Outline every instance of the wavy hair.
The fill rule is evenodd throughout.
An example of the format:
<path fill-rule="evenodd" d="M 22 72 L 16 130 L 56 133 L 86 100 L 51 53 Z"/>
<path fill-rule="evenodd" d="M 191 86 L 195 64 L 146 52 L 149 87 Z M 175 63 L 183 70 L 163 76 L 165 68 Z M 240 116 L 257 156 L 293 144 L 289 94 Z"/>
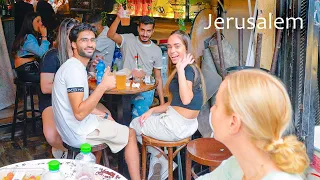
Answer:
<path fill-rule="evenodd" d="M 244 125 L 244 129 L 257 147 L 269 154 L 270 157 L 277 167 L 283 171 L 288 173 L 301 174 L 305 171 L 309 164 L 309 160 L 307 155 L 305 146 L 302 142 L 298 141 L 296 137 L 292 135 L 283 137 L 283 133 L 290 124 L 292 119 L 292 109 L 289 97 L 285 87 L 280 80 L 264 71 L 255 69 L 250 69 L 248 70 L 242 70 L 228 75 L 225 80 L 227 84 L 224 94 L 224 105 L 226 109 L 226 113 L 230 115 L 230 114 L 234 113 L 239 115 Z"/>
<path fill-rule="evenodd" d="M 69 39 L 69 33 L 72 28 L 79 23 L 76 19 L 70 18 L 65 18 L 61 23 L 59 27 L 59 29 L 57 37 L 57 41 L 58 57 L 61 65 L 68 59 L 70 58 L 68 54 L 68 49 L 70 48 L 71 50 L 71 42 L 70 44 L 68 43 Z"/>

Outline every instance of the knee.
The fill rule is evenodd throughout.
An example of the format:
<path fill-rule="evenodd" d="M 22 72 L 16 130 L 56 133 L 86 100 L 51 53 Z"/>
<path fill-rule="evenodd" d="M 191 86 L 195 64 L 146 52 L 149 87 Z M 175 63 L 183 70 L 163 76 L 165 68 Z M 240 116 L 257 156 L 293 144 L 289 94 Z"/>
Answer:
<path fill-rule="evenodd" d="M 46 132 L 44 129 L 44 135 L 46 139 L 49 144 L 54 144 L 58 142 L 59 142 L 59 141 L 61 138 L 57 131 L 54 129 L 55 130 L 51 130 L 53 129 L 49 130 L 47 128 Z"/>

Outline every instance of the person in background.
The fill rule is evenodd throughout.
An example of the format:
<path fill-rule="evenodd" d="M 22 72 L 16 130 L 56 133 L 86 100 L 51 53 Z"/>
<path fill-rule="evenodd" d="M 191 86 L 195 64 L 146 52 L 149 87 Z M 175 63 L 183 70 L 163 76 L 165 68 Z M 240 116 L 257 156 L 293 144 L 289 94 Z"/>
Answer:
<path fill-rule="evenodd" d="M 101 13 L 97 13 L 95 14 L 94 14 L 89 17 L 87 22 L 96 28 L 98 37 L 97 36 L 96 49 L 94 53 L 93 58 L 95 58 L 98 56 L 99 58 L 103 57 L 104 62 L 106 66 L 107 67 L 111 67 L 112 64 L 115 47 L 115 42 L 106 36 L 109 30 L 109 27 L 107 26 L 103 26 L 102 24 L 102 20 Z"/>
<path fill-rule="evenodd" d="M 117 17 L 112 24 L 108 32 L 108 37 L 113 40 L 122 51 L 124 64 L 123 67 L 132 70 L 138 68 L 137 64 L 141 66 L 145 74 L 151 76 L 153 71 L 156 81 L 158 81 L 157 92 L 159 96 L 161 106 L 165 103 L 164 100 L 163 87 L 161 74 L 162 64 L 162 52 L 160 48 L 155 44 L 151 41 L 151 37 L 154 32 L 155 21 L 152 17 L 146 16 L 142 16 L 139 21 L 138 31 L 140 36 L 134 36 L 132 33 L 128 34 L 121 34 L 116 33 L 118 26 L 120 22 L 120 14 L 123 10 L 123 7 L 121 7 L 117 15 Z M 148 110 L 152 104 L 154 96 L 154 90 L 141 93 L 132 101 L 133 106 L 132 111 L 132 117 L 135 118 L 140 116 Z M 136 58 L 138 54 L 138 63 Z"/>
<path fill-rule="evenodd" d="M 31 12 L 34 12 L 33 6 L 32 5 L 28 3 L 23 1 L 24 0 L 16 0 L 16 2 L 14 6 L 14 15 L 15 31 L 15 35 L 17 36 L 21 29 L 23 22 L 24 19 L 27 14 Z"/>
<path fill-rule="evenodd" d="M 251 179 L 258 180 L 297 180 L 304 179 L 298 175 L 302 175 L 308 167 L 309 161 L 304 144 L 293 135 L 283 136 L 284 132 L 288 127 L 292 119 L 292 109 L 290 99 L 284 85 L 275 77 L 263 71 L 251 69 L 238 71 L 227 76 L 220 86 L 217 95 L 215 105 L 211 107 L 211 112 L 209 122 L 212 127 L 214 134 L 214 138 L 226 145 L 233 155 L 233 156 L 226 160 L 212 172 L 198 178 L 199 180 L 216 179 L 240 179 L 247 180 Z"/>
<path fill-rule="evenodd" d="M 118 123 L 113 119 L 109 110 L 103 106 L 97 107 L 98 103 L 105 91 L 115 88 L 116 82 L 114 75 L 110 71 L 110 67 L 107 68 L 101 82 L 89 96 L 89 91 L 86 67 L 95 50 L 96 42 L 95 28 L 88 24 L 81 24 L 73 27 L 69 36 L 73 52 L 73 57 L 67 60 L 59 69 L 55 75 L 52 93 L 52 103 L 54 118 L 58 131 L 63 141 L 67 144 L 73 147 L 77 147 L 86 142 L 92 145 L 98 145 L 103 143 L 107 144 L 114 154 L 125 148 L 125 159 L 128 165 L 130 176 L 132 180 L 140 180 L 139 155 L 136 138 L 135 131 L 125 126 Z"/>
<path fill-rule="evenodd" d="M 133 119 L 130 125 L 130 127 L 136 130 L 137 138 L 141 144 L 141 134 L 160 140 L 167 141 L 177 141 L 192 136 L 197 131 L 198 125 L 197 117 L 203 104 L 205 103 L 206 96 L 204 80 L 199 67 L 195 63 L 191 53 L 191 42 L 189 37 L 185 32 L 178 30 L 172 32 L 168 40 L 168 55 L 175 68 L 169 77 L 165 88 L 167 93 L 169 95 L 168 102 L 162 105 L 150 109 L 140 117 Z M 168 172 L 172 171 L 178 166 L 175 162 L 173 166 L 173 170 L 168 170 L 168 162 L 166 158 L 155 149 L 151 147 L 148 147 L 148 152 L 151 153 L 148 179 L 158 179 L 165 180 L 168 176 Z"/>
<path fill-rule="evenodd" d="M 47 27 L 50 32 L 54 30 L 57 26 L 57 24 L 55 20 L 55 13 L 52 6 L 48 3 L 48 0 L 39 0 L 36 7 L 36 12 L 39 13 L 43 21 L 43 24 Z"/>
<path fill-rule="evenodd" d="M 39 82 L 40 80 L 39 68 L 39 64 L 35 58 L 41 58 L 49 48 L 50 43 L 47 39 L 47 31 L 46 27 L 42 23 L 41 18 L 39 14 L 34 12 L 30 12 L 32 13 L 27 14 L 24 20 L 22 27 L 13 44 L 12 49 L 12 54 L 15 60 L 14 59 L 15 66 L 15 70 L 19 79 L 24 81 L 28 81 Z M 38 39 L 38 34 L 41 34 L 41 43 L 39 46 Z"/>
<path fill-rule="evenodd" d="M 55 74 L 59 68 L 67 59 L 71 58 L 73 54 L 69 37 L 70 30 L 79 22 L 72 18 L 66 18 L 60 24 L 57 38 L 56 42 L 56 46 L 48 51 L 47 52 L 42 59 L 40 66 L 40 82 L 41 92 L 39 98 L 39 109 L 42 114 L 43 130 L 44 135 L 47 141 L 52 147 L 52 153 L 55 158 L 66 158 L 66 150 L 63 146 L 61 138 L 57 130 L 55 125 L 52 107 L 52 100 L 51 95 L 53 86 L 53 82 Z"/>

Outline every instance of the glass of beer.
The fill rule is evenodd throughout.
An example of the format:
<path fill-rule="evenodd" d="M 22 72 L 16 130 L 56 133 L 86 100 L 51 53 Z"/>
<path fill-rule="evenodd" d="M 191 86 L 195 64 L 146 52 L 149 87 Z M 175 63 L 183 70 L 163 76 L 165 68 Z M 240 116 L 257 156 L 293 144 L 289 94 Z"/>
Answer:
<path fill-rule="evenodd" d="M 129 26 L 130 24 L 130 12 L 126 10 L 123 10 L 120 15 L 121 22 L 121 26 Z"/>
<path fill-rule="evenodd" d="M 126 76 L 125 72 L 118 72 L 114 73 L 116 74 L 116 88 L 120 90 L 122 90 L 126 88 Z"/>

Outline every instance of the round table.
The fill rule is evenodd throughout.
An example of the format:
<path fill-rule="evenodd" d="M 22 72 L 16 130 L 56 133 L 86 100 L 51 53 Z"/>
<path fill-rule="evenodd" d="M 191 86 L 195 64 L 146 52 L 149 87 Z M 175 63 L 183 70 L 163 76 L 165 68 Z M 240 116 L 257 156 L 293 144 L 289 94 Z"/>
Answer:
<path fill-rule="evenodd" d="M 25 170 L 21 168 L 26 168 L 26 172 L 30 171 L 34 171 L 32 172 L 36 173 L 31 175 L 41 175 L 46 172 L 48 171 L 48 162 L 54 159 L 42 159 L 40 160 L 34 160 L 22 162 L 6 166 L 0 168 L 0 178 L 5 177 L 8 172 L 17 170 L 18 168 L 19 170 L 20 171 Z M 95 173 L 95 180 L 127 180 L 122 175 L 115 171 L 106 167 L 97 164 L 96 163 L 94 167 Z M 75 169 L 76 165 L 75 164 L 75 160 L 67 159 L 57 159 L 60 163 L 60 170 L 65 176 L 66 180 L 74 180 L 75 178 L 75 173 L 76 175 Z"/>

